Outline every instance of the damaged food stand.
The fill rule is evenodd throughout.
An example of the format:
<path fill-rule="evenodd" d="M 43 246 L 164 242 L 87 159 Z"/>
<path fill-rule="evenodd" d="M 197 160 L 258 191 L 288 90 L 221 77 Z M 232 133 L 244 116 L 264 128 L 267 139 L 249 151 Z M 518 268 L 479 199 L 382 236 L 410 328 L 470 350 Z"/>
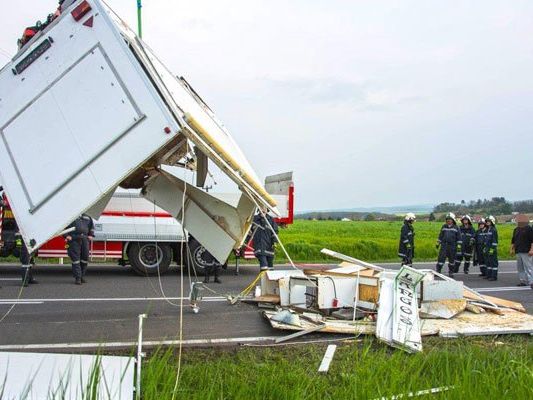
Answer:
<path fill-rule="evenodd" d="M 178 220 L 219 262 L 224 263 L 232 250 L 240 247 L 251 225 L 254 212 L 258 205 L 268 208 L 277 216 L 276 201 L 265 189 L 238 145 L 210 108 L 185 79 L 170 72 L 149 47 L 110 9 L 101 0 L 78 0 L 44 30 L 39 32 L 0 71 L 0 178 L 24 241 L 31 253 L 36 251 L 82 213 L 98 218 L 118 188 L 138 189 L 143 196 Z M 240 190 L 240 197 L 230 205 L 203 189 L 208 172 L 208 161 L 233 181 Z M 165 170 L 165 165 L 195 172 L 196 182 L 190 183 Z"/>
<path fill-rule="evenodd" d="M 509 334 L 533 334 L 533 316 L 528 315 L 522 304 L 481 294 L 457 281 L 431 270 L 419 270 L 404 266 L 399 270 L 389 270 L 324 248 L 323 253 L 342 260 L 337 268 L 322 270 L 316 269 L 263 271 L 260 276 L 259 285 L 255 290 L 255 295 L 242 298 L 243 301 L 255 302 L 266 308 L 262 313 L 275 329 L 299 331 L 303 334 L 316 331 L 332 333 L 374 335 L 383 342 L 410 352 L 422 351 L 422 337 L 433 335 L 450 337 Z"/>

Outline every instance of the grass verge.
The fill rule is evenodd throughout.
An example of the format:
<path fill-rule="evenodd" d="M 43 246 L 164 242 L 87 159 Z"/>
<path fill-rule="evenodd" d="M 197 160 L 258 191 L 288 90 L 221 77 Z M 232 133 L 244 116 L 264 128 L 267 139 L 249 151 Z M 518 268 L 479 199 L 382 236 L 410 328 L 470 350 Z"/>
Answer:
<path fill-rule="evenodd" d="M 439 399 L 533 399 L 533 341 L 529 336 L 504 338 L 486 337 L 456 340 L 446 340 L 431 338 L 424 341 L 424 353 L 412 355 L 392 349 L 367 337 L 361 342 L 340 346 L 337 350 L 328 374 L 323 376 L 316 371 L 325 352 L 326 345 L 306 345 L 275 348 L 254 348 L 248 347 L 233 349 L 188 350 L 184 352 L 180 384 L 176 395 L 176 399 L 373 399 L 444 386 L 454 386 L 453 390 L 438 394 L 428 395 L 424 398 Z M 177 370 L 177 359 L 173 349 L 156 351 L 143 365 L 143 399 L 171 399 Z"/>

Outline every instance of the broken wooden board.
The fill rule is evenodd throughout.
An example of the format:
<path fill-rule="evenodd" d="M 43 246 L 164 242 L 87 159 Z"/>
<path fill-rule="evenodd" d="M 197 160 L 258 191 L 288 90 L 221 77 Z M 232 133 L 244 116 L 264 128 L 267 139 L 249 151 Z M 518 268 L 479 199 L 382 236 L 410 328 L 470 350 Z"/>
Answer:
<path fill-rule="evenodd" d="M 523 313 L 527 313 L 525 307 L 520 303 L 507 300 L 491 296 L 485 295 L 480 295 L 482 299 L 486 301 L 490 304 L 497 305 L 497 306 L 509 308 Z M 481 300 L 478 296 L 470 294 L 465 287 L 464 296 L 466 299 L 475 300 Z"/>
<path fill-rule="evenodd" d="M 325 325 L 323 324 L 317 325 L 319 324 L 312 326 L 311 326 L 305 329 L 302 329 L 292 334 L 278 338 L 275 339 L 275 343 L 282 343 L 302 336 L 313 332 L 319 331 L 324 329 Z"/>
<path fill-rule="evenodd" d="M 429 319 L 449 319 L 462 312 L 465 310 L 467 303 L 466 299 L 455 299 L 452 300 L 426 301 L 422 302 L 419 312 L 420 318 Z"/>
<path fill-rule="evenodd" d="M 466 310 L 475 314 L 479 314 L 484 313 L 486 312 L 484 308 L 481 307 L 474 304 L 468 303 L 467 304 L 465 308 Z"/>
<path fill-rule="evenodd" d="M 385 268 L 372 264 L 368 263 L 346 255 L 325 248 L 321 250 L 321 253 L 329 256 L 335 258 L 357 265 L 359 265 L 378 271 L 383 271 L 384 269 Z"/>
<path fill-rule="evenodd" d="M 259 296 L 251 298 L 244 298 L 241 300 L 242 302 L 263 303 L 268 303 L 279 304 L 280 302 L 280 296 L 278 295 L 261 295 L 263 296 Z"/>
<path fill-rule="evenodd" d="M 469 312 L 464 312 L 449 320 L 427 319 L 422 320 L 422 330 L 436 330 L 441 337 L 479 336 L 486 335 L 533 333 L 533 316 L 509 309 L 501 309 L 501 315 L 490 313 L 476 314 Z"/>
<path fill-rule="evenodd" d="M 271 317 L 277 312 L 273 311 L 264 311 L 263 315 L 270 323 L 272 327 L 276 329 L 296 331 L 308 329 L 321 323 L 325 325 L 323 329 L 320 330 L 320 333 L 334 333 L 354 335 L 375 335 L 376 323 L 372 321 L 349 321 L 325 318 L 317 314 L 306 313 L 305 316 L 309 318 L 303 318 L 300 314 L 301 327 L 285 324 L 271 320 Z M 421 332 L 422 336 L 438 335 L 438 331 L 433 327 L 423 328 Z"/>
<path fill-rule="evenodd" d="M 337 345 L 328 345 L 328 346 L 323 358 L 318 370 L 319 373 L 327 373 L 329 369 L 329 368 L 337 347 Z"/>

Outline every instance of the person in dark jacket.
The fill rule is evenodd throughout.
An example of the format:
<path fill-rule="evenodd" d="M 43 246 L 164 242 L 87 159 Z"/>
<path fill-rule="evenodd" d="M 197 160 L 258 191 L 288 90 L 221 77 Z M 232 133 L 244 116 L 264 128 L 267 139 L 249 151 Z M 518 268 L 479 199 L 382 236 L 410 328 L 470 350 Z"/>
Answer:
<path fill-rule="evenodd" d="M 519 281 L 518 286 L 530 286 L 533 290 L 533 229 L 529 224 L 529 218 L 524 213 L 516 216 L 517 227 L 513 230 L 511 254 L 516 255 L 517 263 L 517 269 Z"/>
<path fill-rule="evenodd" d="M 197 265 L 198 267 L 203 269 L 204 273 L 204 279 L 203 283 L 209 283 L 211 274 L 214 276 L 214 283 L 223 283 L 219 278 L 219 272 L 221 265 L 211 253 L 204 247 L 191 235 L 189 235 L 189 248 L 193 249 L 191 256 L 193 259 L 193 265 Z"/>
<path fill-rule="evenodd" d="M 75 220 L 67 229 L 74 228 L 72 232 L 68 233 L 64 236 L 68 247 L 68 254 L 72 262 L 72 267 L 75 284 L 80 285 L 86 282 L 84 278 L 87 269 L 89 256 L 89 242 L 94 238 L 94 226 L 92 218 L 85 214 L 83 214 Z"/>
<path fill-rule="evenodd" d="M 448 213 L 446 216 L 446 222 L 442 227 L 435 248 L 440 249 L 436 269 L 437 272 L 441 273 L 447 258 L 449 271 L 448 275 L 452 277 L 455 270 L 455 260 L 457 251 L 462 251 L 462 243 L 460 231 L 456 223 L 454 213 Z"/>
<path fill-rule="evenodd" d="M 21 265 L 22 286 L 26 287 L 30 284 L 37 284 L 38 282 L 34 279 L 32 269 L 34 262 L 33 256 L 29 252 L 27 247 L 19 231 L 16 234 L 16 246 L 19 251 L 19 258 Z"/>
<path fill-rule="evenodd" d="M 484 248 L 485 244 L 486 230 L 485 219 L 481 218 L 478 222 L 478 229 L 475 234 L 474 263 L 473 261 L 474 266 L 479 266 L 480 272 L 479 276 L 484 278 L 487 274 L 484 256 Z"/>
<path fill-rule="evenodd" d="M 475 231 L 472 225 L 472 220 L 469 215 L 465 215 L 461 218 L 460 235 L 461 233 L 462 246 L 461 251 L 458 251 L 456 255 L 455 268 L 455 273 L 459 272 L 459 269 L 462 262 L 464 259 L 464 265 L 463 270 L 465 274 L 469 274 L 470 261 L 471 261 L 474 248 L 475 238 Z"/>
<path fill-rule="evenodd" d="M 404 223 L 401 229 L 399 247 L 398 254 L 402 261 L 401 265 L 412 266 L 414 255 L 414 238 L 415 234 L 413 224 L 416 219 L 415 213 L 407 213 L 404 219 Z"/>
<path fill-rule="evenodd" d="M 496 281 L 497 279 L 499 262 L 498 261 L 498 232 L 496 228 L 496 219 L 491 215 L 485 218 L 487 228 L 486 229 L 485 243 L 484 252 L 484 256 L 486 264 L 487 270 L 487 280 L 492 281 Z"/>
<path fill-rule="evenodd" d="M 275 245 L 277 242 L 276 236 L 278 232 L 278 226 L 272 217 L 268 214 L 266 209 L 259 210 L 254 217 L 252 229 L 252 234 L 254 253 L 259 262 L 260 268 L 262 270 L 273 269 L 273 263 L 275 252 Z"/>

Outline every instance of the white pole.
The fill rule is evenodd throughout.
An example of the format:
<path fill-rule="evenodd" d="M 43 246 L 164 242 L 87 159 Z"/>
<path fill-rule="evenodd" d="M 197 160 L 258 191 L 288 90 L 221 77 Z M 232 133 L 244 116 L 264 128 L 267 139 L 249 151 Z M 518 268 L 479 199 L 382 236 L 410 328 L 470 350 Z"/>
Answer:
<path fill-rule="evenodd" d="M 148 316 L 145 314 L 140 314 L 138 317 L 139 322 L 138 333 L 137 359 L 136 362 L 136 400 L 140 400 L 141 396 L 141 374 L 142 358 L 144 357 L 144 353 L 142 351 L 142 346 L 143 320 Z"/>

